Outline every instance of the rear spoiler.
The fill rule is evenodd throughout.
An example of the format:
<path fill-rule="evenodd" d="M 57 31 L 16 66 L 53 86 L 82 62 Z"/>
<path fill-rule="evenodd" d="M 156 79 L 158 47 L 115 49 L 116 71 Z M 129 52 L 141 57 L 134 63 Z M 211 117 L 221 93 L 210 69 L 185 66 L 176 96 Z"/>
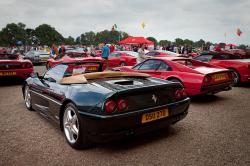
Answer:
<path fill-rule="evenodd" d="M 84 84 L 88 83 L 88 80 L 102 79 L 107 78 L 111 78 L 128 77 L 142 77 L 147 78 L 145 77 L 150 77 L 150 75 L 142 73 L 128 72 L 119 72 L 111 71 L 107 71 L 105 72 L 101 72 L 89 73 L 76 75 L 68 77 L 63 78 L 60 82 L 60 84 L 64 85 L 73 84 Z"/>

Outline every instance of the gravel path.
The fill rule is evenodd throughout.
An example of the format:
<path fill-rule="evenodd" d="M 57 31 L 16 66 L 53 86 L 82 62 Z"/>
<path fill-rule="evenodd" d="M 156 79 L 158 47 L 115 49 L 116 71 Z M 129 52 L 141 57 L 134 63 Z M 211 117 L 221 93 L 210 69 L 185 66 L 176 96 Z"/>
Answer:
<path fill-rule="evenodd" d="M 11 165 L 92 165 L 181 165 L 189 165 L 250 165 L 250 85 L 246 85 L 242 87 L 237 87 L 230 91 L 217 94 L 218 95 L 192 99 L 189 115 L 184 120 L 169 128 L 130 139 L 98 145 L 90 149 L 81 151 L 72 149 L 66 142 L 63 134 L 58 127 L 50 123 L 35 112 L 30 112 L 26 110 L 21 92 L 21 84 L 8 85 L 0 85 L 0 166 Z M 35 69 L 41 73 L 46 69 L 42 66 L 36 66 Z"/>

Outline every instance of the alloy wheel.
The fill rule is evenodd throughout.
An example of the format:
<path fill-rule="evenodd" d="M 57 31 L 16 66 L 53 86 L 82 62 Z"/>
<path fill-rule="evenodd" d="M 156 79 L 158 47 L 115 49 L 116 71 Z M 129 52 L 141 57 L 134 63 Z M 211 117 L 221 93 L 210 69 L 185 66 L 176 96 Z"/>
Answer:
<path fill-rule="evenodd" d="M 63 122 L 64 131 L 67 139 L 71 144 L 73 144 L 77 141 L 79 134 L 79 123 L 77 115 L 75 111 L 72 107 L 68 107 L 65 111 L 64 113 Z"/>
<path fill-rule="evenodd" d="M 26 107 L 30 109 L 31 107 L 31 98 L 30 91 L 28 86 L 26 86 L 25 89 L 25 93 L 24 98 L 25 96 L 25 101 Z"/>

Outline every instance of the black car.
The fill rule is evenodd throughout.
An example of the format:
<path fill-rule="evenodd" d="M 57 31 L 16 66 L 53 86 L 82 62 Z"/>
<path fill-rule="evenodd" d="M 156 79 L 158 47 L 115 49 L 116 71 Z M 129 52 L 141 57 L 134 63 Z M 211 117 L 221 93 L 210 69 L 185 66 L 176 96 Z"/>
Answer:
<path fill-rule="evenodd" d="M 22 89 L 26 107 L 30 110 L 36 110 L 42 115 L 58 124 L 64 132 L 67 142 L 74 148 L 86 148 L 93 143 L 104 142 L 122 138 L 127 136 L 139 134 L 147 132 L 173 124 L 184 118 L 188 114 L 189 99 L 186 95 L 181 84 L 154 78 L 150 78 L 148 74 L 117 72 L 113 71 L 97 72 L 102 70 L 102 64 L 97 64 L 97 62 L 88 62 L 82 63 L 70 63 L 60 64 L 50 69 L 42 76 L 35 74 L 26 80 Z M 98 71 L 93 72 L 93 65 L 99 65 Z"/>

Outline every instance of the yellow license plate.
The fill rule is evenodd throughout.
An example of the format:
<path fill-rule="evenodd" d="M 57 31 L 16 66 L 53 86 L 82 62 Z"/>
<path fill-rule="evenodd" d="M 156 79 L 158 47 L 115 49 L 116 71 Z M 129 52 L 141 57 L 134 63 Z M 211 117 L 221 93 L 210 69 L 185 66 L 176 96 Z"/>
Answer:
<path fill-rule="evenodd" d="M 169 112 L 168 109 L 164 109 L 164 110 L 157 111 L 143 114 L 142 117 L 141 123 L 145 123 L 153 121 L 164 118 L 169 116 Z"/>
<path fill-rule="evenodd" d="M 97 69 L 97 67 L 87 67 L 87 70 L 92 71 L 96 71 Z"/>
<path fill-rule="evenodd" d="M 215 81 L 219 81 L 226 80 L 226 76 L 223 72 L 223 74 L 217 74 L 213 75 L 214 82 Z"/>
<path fill-rule="evenodd" d="M 16 72 L 0 72 L 0 76 L 15 76 L 16 74 Z"/>

